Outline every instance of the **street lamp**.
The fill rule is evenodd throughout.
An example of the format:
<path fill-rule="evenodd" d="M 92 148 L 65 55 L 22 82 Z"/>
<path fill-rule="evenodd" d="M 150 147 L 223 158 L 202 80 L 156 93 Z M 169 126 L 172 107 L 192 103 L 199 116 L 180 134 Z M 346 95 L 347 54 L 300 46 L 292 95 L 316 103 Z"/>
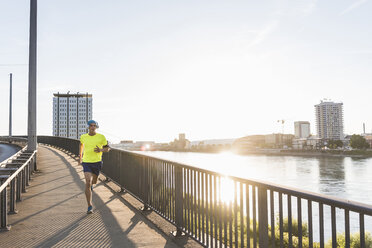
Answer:
<path fill-rule="evenodd" d="M 30 25 L 29 48 L 29 74 L 28 97 L 28 150 L 33 151 L 37 149 L 36 123 L 36 85 L 37 63 L 37 0 L 30 0 Z"/>
<path fill-rule="evenodd" d="M 9 98 L 9 137 L 13 136 L 12 135 L 12 73 L 10 73 L 10 90 L 9 95 L 10 93 Z"/>

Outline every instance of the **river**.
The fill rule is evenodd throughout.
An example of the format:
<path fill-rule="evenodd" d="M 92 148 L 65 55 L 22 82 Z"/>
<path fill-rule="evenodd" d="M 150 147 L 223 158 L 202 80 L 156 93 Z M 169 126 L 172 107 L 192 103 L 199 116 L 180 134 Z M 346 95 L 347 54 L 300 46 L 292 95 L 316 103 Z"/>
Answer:
<path fill-rule="evenodd" d="M 185 152 L 173 152 L 153 151 L 151 152 L 139 152 L 147 155 L 170 160 L 221 173 L 248 179 L 256 179 L 313 192 L 368 204 L 372 205 L 372 158 L 329 157 L 310 157 L 288 156 L 241 155 L 226 152 L 217 154 Z M 353 233 L 359 230 L 358 216 L 355 214 L 351 214 L 351 229 Z M 337 211 L 337 218 L 339 223 L 337 227 L 338 232 L 344 232 L 343 227 L 343 211 Z M 366 217 L 365 223 L 367 231 L 372 232 L 372 217 Z M 325 216 L 326 222 L 330 223 L 330 211 L 325 210 Z M 326 238 L 330 238 L 330 226 L 325 226 Z M 314 230 L 317 230 L 318 226 L 314 217 Z M 318 240 L 319 237 L 315 231 L 313 239 Z"/>
<path fill-rule="evenodd" d="M 6 144 L 1 144 L 0 142 L 0 162 L 1 162 L 12 156 L 12 155 L 16 153 L 21 149 L 18 146 Z"/>
<path fill-rule="evenodd" d="M 372 204 L 372 158 L 363 159 L 359 158 L 341 157 L 315 157 L 311 158 L 307 157 L 287 156 L 238 155 L 229 152 L 216 154 L 184 152 L 172 152 L 154 151 L 152 152 L 140 152 L 148 155 L 175 161 L 225 174 L 248 179 L 257 179 L 282 185 L 294 187 L 300 189 L 364 203 Z"/>

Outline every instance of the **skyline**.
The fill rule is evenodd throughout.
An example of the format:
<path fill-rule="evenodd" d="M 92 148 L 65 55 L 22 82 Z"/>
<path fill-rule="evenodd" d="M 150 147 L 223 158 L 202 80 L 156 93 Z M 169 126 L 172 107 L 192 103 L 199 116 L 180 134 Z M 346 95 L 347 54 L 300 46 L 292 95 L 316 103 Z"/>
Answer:
<path fill-rule="evenodd" d="M 231 3 L 217 1 L 212 4 L 193 1 L 183 3 L 139 1 L 135 3 L 124 2 L 75 1 L 39 1 L 38 39 L 38 134 L 52 134 L 52 94 L 56 92 L 89 92 L 93 94 L 93 118 L 99 122 L 103 133 L 113 140 L 120 139 L 170 141 L 179 133 L 188 133 L 190 140 L 240 137 L 251 134 L 281 132 L 281 127 L 276 121 L 286 119 L 285 132 L 293 133 L 293 122 L 303 120 L 311 122 L 311 133 L 315 132 L 315 122 L 314 105 L 324 98 L 344 103 L 345 133 L 362 133 L 362 123 L 366 123 L 368 133 L 372 128 L 372 116 L 368 116 L 368 93 L 372 88 L 371 82 L 372 34 L 368 25 L 372 18 L 368 15 L 372 8 L 371 1 L 339 1 L 337 6 L 317 1 L 299 1 L 294 4 L 287 1 L 250 2 L 238 1 Z M 27 75 L 29 8 L 28 1 L 7 1 L 0 2 L 0 82 L 0 116 L 8 116 L 9 73 L 13 73 L 13 134 L 27 134 Z M 0 135 L 8 134 L 8 123 L 0 122 Z"/>

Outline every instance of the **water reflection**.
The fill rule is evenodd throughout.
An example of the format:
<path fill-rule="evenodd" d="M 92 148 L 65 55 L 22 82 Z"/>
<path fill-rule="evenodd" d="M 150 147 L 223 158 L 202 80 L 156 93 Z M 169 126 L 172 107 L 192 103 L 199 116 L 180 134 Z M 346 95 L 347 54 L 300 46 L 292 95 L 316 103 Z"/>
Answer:
<path fill-rule="evenodd" d="M 336 157 L 320 157 L 322 158 L 308 157 L 272 156 L 243 156 L 230 153 L 216 154 L 165 152 L 141 152 L 149 155 L 183 163 L 213 171 L 243 178 L 260 180 L 309 191 L 338 197 L 370 204 L 372 204 L 372 170 L 372 159 L 360 159 Z M 223 198 L 228 201 L 232 199 L 233 185 L 227 185 L 224 188 Z"/>
<path fill-rule="evenodd" d="M 345 175 L 344 158 L 330 157 L 326 157 L 322 158 L 318 158 L 319 178 L 319 187 L 320 193 L 337 196 L 342 196 L 346 192 L 345 181 Z"/>
<path fill-rule="evenodd" d="M 289 186 L 299 189 L 338 197 L 365 203 L 372 205 L 372 159 L 357 159 L 337 157 L 324 157 L 316 158 L 281 156 L 242 156 L 228 153 L 218 154 L 184 153 L 166 152 L 144 152 L 149 155 L 183 163 L 228 175 L 243 178 L 261 180 L 285 186 Z M 205 199 L 205 203 L 214 208 L 225 209 L 229 214 L 233 208 L 253 218 L 257 211 L 253 209 L 255 196 L 257 189 L 251 186 L 232 181 L 228 176 L 202 176 L 201 182 L 197 173 L 188 173 L 185 182 L 185 194 L 195 198 L 186 197 L 186 209 L 193 208 Z M 330 206 L 324 206 L 324 217 L 325 223 L 324 227 L 325 239 L 329 240 L 331 236 L 331 210 Z M 314 201 L 312 205 L 313 213 L 313 230 L 319 230 L 319 205 Z M 344 232 L 344 210 L 336 210 L 337 232 Z M 350 213 L 350 229 L 352 233 L 359 231 L 359 216 L 354 213 Z M 279 194 L 273 194 L 274 211 L 274 219 L 279 213 Z M 298 216 L 296 197 L 292 197 L 291 207 L 294 219 Z M 308 221 L 307 214 L 307 201 L 302 200 L 302 217 L 304 222 Z M 284 217 L 287 217 L 288 197 L 283 194 L 283 201 Z M 372 217 L 367 217 L 365 227 L 367 231 L 372 231 Z M 319 232 L 314 232 L 314 240 L 319 242 Z M 200 185 L 204 196 L 199 194 Z"/>

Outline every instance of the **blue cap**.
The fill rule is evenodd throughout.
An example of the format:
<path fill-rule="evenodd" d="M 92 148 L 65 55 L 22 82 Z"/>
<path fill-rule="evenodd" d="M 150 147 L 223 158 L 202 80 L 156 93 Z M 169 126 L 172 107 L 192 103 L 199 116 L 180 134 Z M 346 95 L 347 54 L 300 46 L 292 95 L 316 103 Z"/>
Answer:
<path fill-rule="evenodd" d="M 95 124 L 98 129 L 99 127 L 98 122 L 97 122 L 94 120 L 89 120 L 87 124 L 89 127 L 91 124 Z"/>

